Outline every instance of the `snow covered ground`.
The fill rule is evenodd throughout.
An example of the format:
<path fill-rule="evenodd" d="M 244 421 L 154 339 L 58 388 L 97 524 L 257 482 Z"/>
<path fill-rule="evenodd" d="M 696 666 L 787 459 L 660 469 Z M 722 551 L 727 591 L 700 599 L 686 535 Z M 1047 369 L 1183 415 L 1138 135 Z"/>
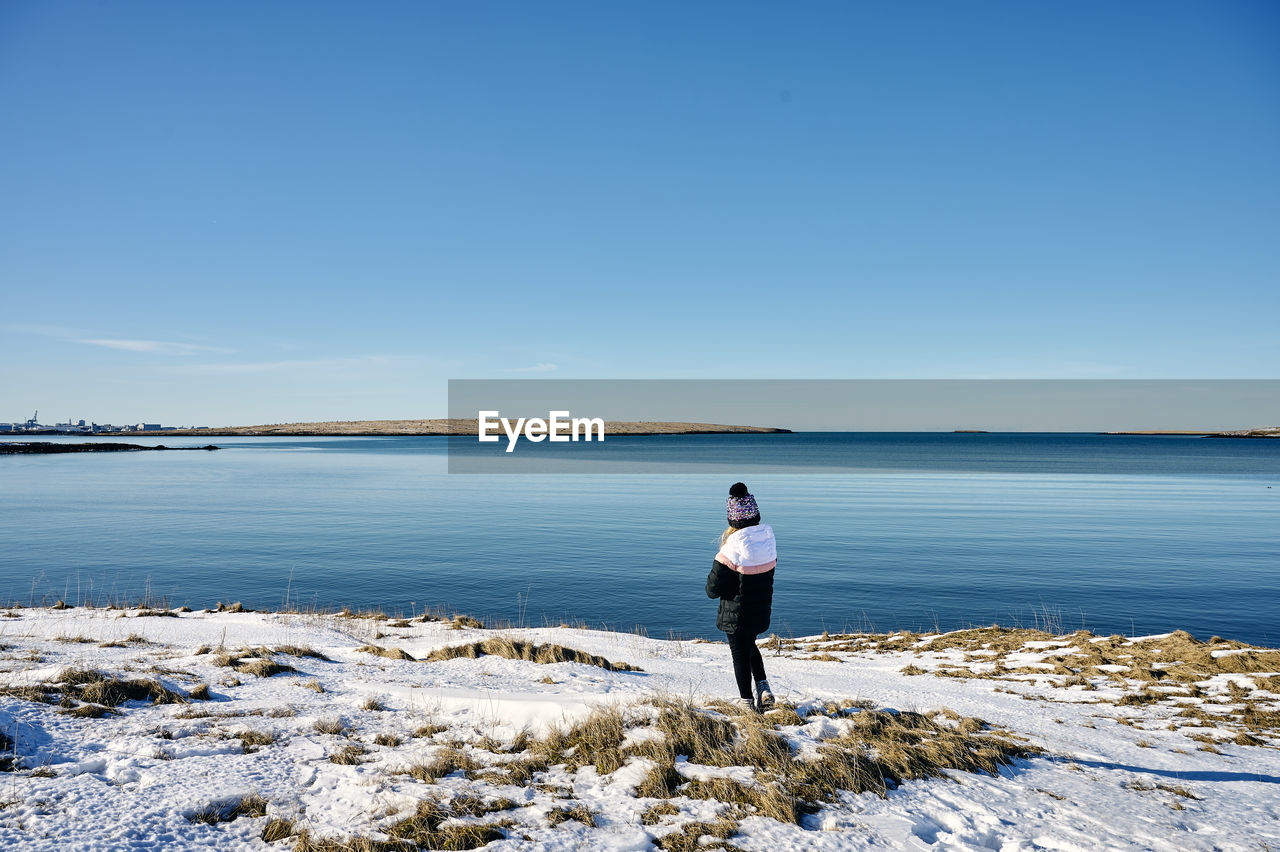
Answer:
<path fill-rule="evenodd" d="M 405 774 L 449 754 L 481 763 L 611 705 L 643 720 L 651 699 L 686 700 L 701 706 L 735 694 L 725 645 L 567 628 L 486 630 L 447 622 L 309 614 L 198 612 L 147 614 L 137 610 L 19 608 L 0 613 L 0 730 L 8 771 L 0 772 L 0 849 L 289 849 L 324 838 L 374 838 L 427 800 L 453 803 L 451 825 L 503 823 L 489 849 L 651 849 L 661 842 L 673 849 L 684 825 L 729 813 L 731 805 L 679 794 L 667 800 L 636 795 L 636 787 L 652 763 L 633 755 L 613 772 L 553 765 L 518 784 L 471 773 Z M 872 708 L 979 718 L 1044 750 L 989 775 L 955 771 L 877 792 L 847 793 L 794 823 L 738 811 L 733 835 L 720 842 L 743 849 L 1280 850 L 1279 655 L 1224 642 L 1199 648 L 1199 664 L 1224 668 L 1188 675 L 1177 644 L 975 631 L 941 636 L 829 637 L 762 642 L 771 682 L 790 711 L 764 717 L 803 756 Z M 582 662 L 542 663 L 493 655 L 426 661 L 439 648 L 494 638 L 573 649 L 640 669 L 621 672 Z M 133 681 L 156 680 L 173 704 L 87 686 L 89 673 Z M 753 767 L 704 767 L 681 759 L 681 779 L 729 777 L 752 785 Z M 642 724 L 626 733 L 630 744 L 656 735 Z M 273 824 L 287 837 L 269 843 L 262 835 Z M 293 668 L 272 674 L 268 662 Z"/>

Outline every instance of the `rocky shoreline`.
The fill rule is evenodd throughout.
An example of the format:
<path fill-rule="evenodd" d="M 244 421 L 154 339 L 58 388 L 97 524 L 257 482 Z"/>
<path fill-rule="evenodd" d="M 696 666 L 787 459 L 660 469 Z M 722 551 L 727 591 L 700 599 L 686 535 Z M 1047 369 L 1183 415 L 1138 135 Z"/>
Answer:
<path fill-rule="evenodd" d="M 147 446 L 133 444 L 88 442 L 83 443 L 25 442 L 15 442 L 11 443 L 0 443 L 0 455 L 81 453 L 86 452 L 122 452 L 163 450 L 202 450 L 211 451 L 221 449 L 213 444 L 199 447 L 168 447 L 163 445 Z"/>

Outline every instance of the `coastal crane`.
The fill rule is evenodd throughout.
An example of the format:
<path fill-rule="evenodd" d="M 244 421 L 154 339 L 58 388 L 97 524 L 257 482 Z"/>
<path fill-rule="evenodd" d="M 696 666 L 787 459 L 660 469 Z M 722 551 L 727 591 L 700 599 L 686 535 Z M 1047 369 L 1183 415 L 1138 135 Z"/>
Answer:
<path fill-rule="evenodd" d="M 36 410 L 31 419 L 27 421 L 26 426 L 29 428 L 33 428 L 39 425 L 38 422 L 38 410 Z"/>

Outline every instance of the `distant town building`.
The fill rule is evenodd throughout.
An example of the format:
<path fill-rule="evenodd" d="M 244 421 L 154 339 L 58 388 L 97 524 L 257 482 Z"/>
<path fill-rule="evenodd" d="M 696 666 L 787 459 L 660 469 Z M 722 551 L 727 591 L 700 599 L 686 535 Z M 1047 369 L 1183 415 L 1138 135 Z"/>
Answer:
<path fill-rule="evenodd" d="M 142 423 L 120 426 L 109 424 L 101 424 L 82 419 L 76 420 L 69 418 L 64 422 L 60 422 L 53 425 L 42 425 L 38 420 L 38 411 L 32 417 L 24 422 L 0 423 L 0 433 L 35 433 L 39 434 L 62 433 L 83 434 L 147 431 L 168 431 L 179 427 L 166 427 L 158 423 Z"/>

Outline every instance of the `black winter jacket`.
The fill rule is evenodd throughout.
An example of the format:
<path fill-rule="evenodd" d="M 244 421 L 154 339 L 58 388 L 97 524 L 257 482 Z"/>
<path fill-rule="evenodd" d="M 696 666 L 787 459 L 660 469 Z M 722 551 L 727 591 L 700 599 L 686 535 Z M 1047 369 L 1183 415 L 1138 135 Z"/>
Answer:
<path fill-rule="evenodd" d="M 744 632 L 757 635 L 766 631 L 770 625 L 773 587 L 775 569 L 755 575 L 742 575 L 714 559 L 713 566 L 707 578 L 706 591 L 708 598 L 720 598 L 716 624 L 717 628 L 729 634 Z"/>

